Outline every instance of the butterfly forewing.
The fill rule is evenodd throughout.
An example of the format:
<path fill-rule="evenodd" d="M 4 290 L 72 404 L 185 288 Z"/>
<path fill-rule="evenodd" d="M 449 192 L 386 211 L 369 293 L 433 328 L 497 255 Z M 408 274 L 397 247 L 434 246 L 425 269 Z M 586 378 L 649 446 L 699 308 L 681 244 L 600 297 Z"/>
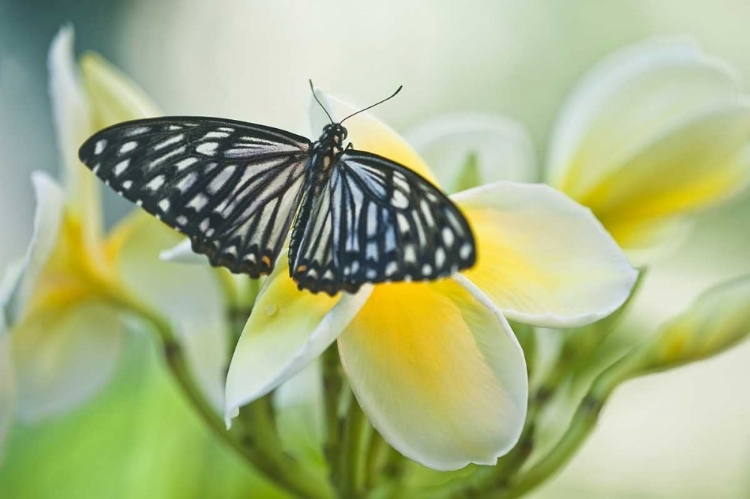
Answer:
<path fill-rule="evenodd" d="M 79 154 L 82 161 L 107 184 L 169 225 L 189 236 L 196 251 L 206 254 L 212 264 L 224 266 L 235 272 L 243 272 L 255 277 L 270 272 L 284 241 L 300 200 L 311 143 L 306 138 L 270 127 L 214 118 L 171 117 L 126 122 L 98 132 L 81 147 Z"/>
<path fill-rule="evenodd" d="M 302 226 L 295 226 L 299 247 L 290 262 L 292 275 L 300 287 L 314 291 L 356 291 L 362 284 L 393 281 L 428 280 L 444 277 L 473 265 L 476 259 L 475 242 L 469 225 L 459 210 L 442 192 L 416 173 L 398 164 L 376 155 L 349 149 L 339 156 L 327 184 L 318 197 L 328 199 L 317 209 L 313 206 L 301 209 L 300 220 L 306 215 L 310 219 Z"/>

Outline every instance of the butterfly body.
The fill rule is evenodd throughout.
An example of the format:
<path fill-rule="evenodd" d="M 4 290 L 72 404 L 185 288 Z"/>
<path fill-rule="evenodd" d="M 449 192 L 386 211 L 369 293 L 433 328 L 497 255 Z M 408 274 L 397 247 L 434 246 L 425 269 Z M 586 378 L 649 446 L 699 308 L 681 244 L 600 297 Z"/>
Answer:
<path fill-rule="evenodd" d="M 165 117 L 121 123 L 98 132 L 83 144 L 78 154 L 83 162 L 110 187 L 190 238 L 193 250 L 206 255 L 211 264 L 256 278 L 271 272 L 291 229 L 288 258 L 290 275 L 301 289 L 333 295 L 341 291 L 354 293 L 365 283 L 437 279 L 474 265 L 476 252 L 472 231 L 460 211 L 441 191 L 405 166 L 346 145 L 347 131 L 339 122 L 327 125 L 316 142 L 277 128 L 225 119 L 196 117 Z"/>

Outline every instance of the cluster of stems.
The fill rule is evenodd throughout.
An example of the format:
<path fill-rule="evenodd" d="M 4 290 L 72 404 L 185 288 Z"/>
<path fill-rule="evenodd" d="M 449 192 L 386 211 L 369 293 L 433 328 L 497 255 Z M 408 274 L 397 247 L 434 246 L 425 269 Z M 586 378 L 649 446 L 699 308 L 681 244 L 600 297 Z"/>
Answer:
<path fill-rule="evenodd" d="M 466 472 L 445 477 L 440 473 L 422 468 L 400 455 L 372 427 L 353 396 L 343 372 L 336 345 L 329 348 L 322 357 L 322 378 L 326 430 L 322 451 L 329 468 L 327 477 L 285 450 L 276 425 L 275 409 L 268 395 L 242 408 L 231 429 L 227 430 L 222 418 L 209 403 L 196 384 L 174 330 L 164 317 L 132 297 L 119 296 L 115 299 L 121 306 L 149 323 L 161 343 L 164 361 L 172 377 L 208 428 L 243 460 L 272 483 L 293 497 L 317 499 L 338 498 L 401 497 L 487 498 L 506 499 L 519 497 L 541 485 L 563 468 L 586 440 L 595 426 L 602 408 L 615 387 L 627 377 L 628 370 L 620 367 L 627 358 L 599 373 L 578 405 L 567 429 L 555 444 L 541 455 L 536 455 L 540 416 L 563 384 L 577 375 L 578 361 L 593 354 L 615 322 L 615 317 L 580 331 L 569 331 L 568 336 L 576 340 L 564 343 L 563 349 L 531 392 L 527 420 L 518 444 L 493 467 L 474 466 Z M 251 300 L 243 300 L 223 277 L 228 306 L 227 314 L 234 331 L 231 349 L 236 345 L 245 322 L 251 311 Z M 515 329 L 525 350 L 530 371 L 535 370 L 535 333 L 529 326 L 515 325 Z M 422 480 L 409 480 L 409 473 L 418 469 Z"/>

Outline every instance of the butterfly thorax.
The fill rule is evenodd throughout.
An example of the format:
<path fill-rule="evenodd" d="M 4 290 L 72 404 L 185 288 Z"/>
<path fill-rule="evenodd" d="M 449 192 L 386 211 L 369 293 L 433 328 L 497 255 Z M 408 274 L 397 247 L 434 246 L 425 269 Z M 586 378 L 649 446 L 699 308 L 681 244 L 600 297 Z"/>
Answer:
<path fill-rule="evenodd" d="M 343 143 L 347 136 L 347 132 L 346 128 L 339 124 L 329 124 L 324 127 L 321 136 L 313 145 L 309 161 L 307 167 L 311 170 L 313 183 L 317 188 L 327 181 L 330 176 L 332 166 L 335 162 L 336 157 L 343 152 L 344 148 Z"/>

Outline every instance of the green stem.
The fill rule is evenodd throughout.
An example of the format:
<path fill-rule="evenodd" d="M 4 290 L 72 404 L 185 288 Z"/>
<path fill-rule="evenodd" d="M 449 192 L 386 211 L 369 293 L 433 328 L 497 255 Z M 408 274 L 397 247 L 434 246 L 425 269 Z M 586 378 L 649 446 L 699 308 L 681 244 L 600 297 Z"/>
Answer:
<path fill-rule="evenodd" d="M 254 466 L 266 476 L 271 478 L 277 483 L 283 483 L 286 490 L 299 497 L 320 498 L 325 498 L 330 496 L 328 484 L 325 479 L 311 472 L 292 456 L 283 451 L 283 447 L 277 432 L 275 419 L 271 401 L 271 395 L 267 395 L 242 409 L 236 423 L 236 430 L 243 445 L 243 449 L 252 461 Z"/>
<path fill-rule="evenodd" d="M 247 434 L 240 439 L 235 438 L 236 432 L 227 431 L 223 421 L 208 402 L 201 391 L 197 386 L 191 373 L 181 345 L 168 321 L 143 303 L 131 296 L 120 293 L 111 297 L 115 303 L 124 309 L 144 319 L 152 324 L 162 344 L 162 352 L 170 373 L 205 424 L 219 440 L 224 442 L 249 464 L 262 473 L 271 481 L 281 488 L 300 497 L 323 499 L 327 497 L 325 484 L 302 468 L 296 460 L 283 454 L 280 446 L 270 447 L 254 445 L 252 439 L 257 436 L 258 431 L 264 432 L 264 427 L 246 429 Z"/>
<path fill-rule="evenodd" d="M 510 499 L 519 497 L 542 484 L 565 466 L 581 447 L 597 424 L 602 409 L 611 394 L 617 386 L 637 373 L 643 359 L 642 351 L 636 348 L 600 374 L 594 381 L 590 390 L 580 403 L 566 432 L 557 444 L 539 461 L 527 471 L 519 475 L 509 484 L 508 488 L 499 490 L 486 496 L 495 499 Z"/>
<path fill-rule="evenodd" d="M 584 443 L 596 424 L 605 400 L 591 396 L 586 396 L 579 406 L 568 429 L 565 434 L 553 449 L 533 467 L 513 481 L 507 489 L 501 489 L 484 497 L 496 499 L 508 499 L 520 497 L 543 483 L 561 469 L 573 456 Z"/>
<path fill-rule="evenodd" d="M 367 420 L 359 405 L 356 400 L 352 397 L 349 408 L 342 448 L 339 459 L 341 460 L 340 471 L 341 469 L 341 477 L 340 492 L 342 497 L 349 498 L 355 498 L 361 496 L 362 482 L 362 467 L 363 461 L 362 457 L 364 432 L 368 429 Z"/>
<path fill-rule="evenodd" d="M 389 446 L 378 432 L 373 429 L 370 433 L 365 459 L 365 463 L 364 467 L 365 477 L 364 485 L 366 490 L 372 490 L 378 485 L 381 471 L 384 459 L 388 451 Z"/>
<path fill-rule="evenodd" d="M 325 414 L 327 433 L 324 445 L 324 454 L 329 465 L 329 476 L 331 484 L 338 489 L 342 476 L 340 452 L 343 423 L 339 410 L 343 388 L 343 375 L 340 362 L 337 344 L 332 344 L 323 355 L 323 383 Z"/>

